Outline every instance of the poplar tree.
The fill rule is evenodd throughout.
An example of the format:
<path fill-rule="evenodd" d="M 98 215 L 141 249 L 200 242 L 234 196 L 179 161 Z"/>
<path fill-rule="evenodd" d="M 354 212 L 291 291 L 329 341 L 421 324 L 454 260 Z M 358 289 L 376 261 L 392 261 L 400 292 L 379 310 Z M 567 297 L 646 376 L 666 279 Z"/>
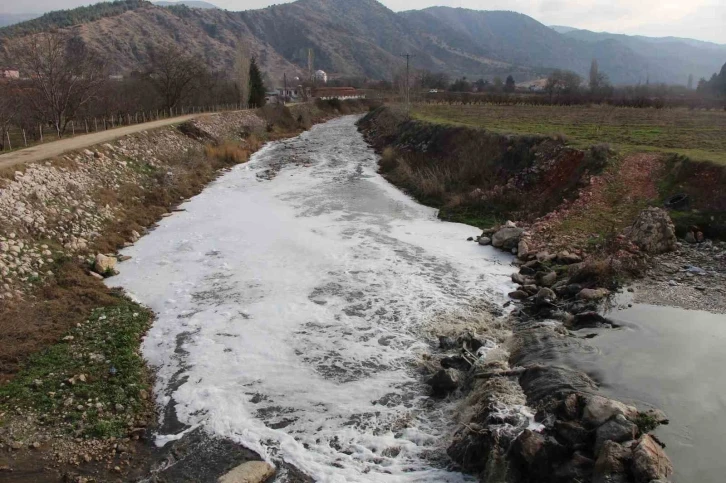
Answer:
<path fill-rule="evenodd" d="M 512 75 L 509 75 L 506 80 L 505 85 L 505 89 L 504 87 L 505 92 L 509 92 L 510 93 L 515 92 L 516 88 L 516 83 Z"/>
<path fill-rule="evenodd" d="M 264 106 L 265 102 L 265 89 L 260 70 L 254 57 L 253 57 L 250 63 L 249 78 L 249 106 L 252 108 L 259 108 Z"/>

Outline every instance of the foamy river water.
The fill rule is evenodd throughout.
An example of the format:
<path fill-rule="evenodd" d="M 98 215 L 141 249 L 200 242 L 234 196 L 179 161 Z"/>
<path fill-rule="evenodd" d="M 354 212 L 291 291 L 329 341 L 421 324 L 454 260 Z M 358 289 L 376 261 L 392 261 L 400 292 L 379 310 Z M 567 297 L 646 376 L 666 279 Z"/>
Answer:
<path fill-rule="evenodd" d="M 430 326 L 447 313 L 473 310 L 478 301 L 504 302 L 511 270 L 507 256 L 464 240 L 478 234 L 476 228 L 437 221 L 435 210 L 420 205 L 376 175 L 377 158 L 356 130 L 354 117 L 344 117 L 318 126 L 296 138 L 267 145 L 246 164 L 235 167 L 182 207 L 185 211 L 163 220 L 158 228 L 123 253 L 134 257 L 120 266 L 121 275 L 110 280 L 159 314 L 142 347 L 145 356 L 158 373 L 156 392 L 160 406 L 174 409 L 180 423 L 240 442 L 274 462 L 287 461 L 322 482 L 466 481 L 466 476 L 446 470 L 445 449 L 452 429 L 454 404 L 429 400 L 416 367 L 422 353 L 431 349 Z M 159 434 L 159 444 L 180 434 Z"/>

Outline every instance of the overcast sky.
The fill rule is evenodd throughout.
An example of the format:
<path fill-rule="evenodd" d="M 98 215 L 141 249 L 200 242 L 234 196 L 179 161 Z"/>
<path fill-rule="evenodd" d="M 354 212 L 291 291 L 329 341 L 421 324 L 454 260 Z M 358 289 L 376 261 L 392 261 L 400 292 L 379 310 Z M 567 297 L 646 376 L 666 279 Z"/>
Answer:
<path fill-rule="evenodd" d="M 547 25 L 562 25 L 599 31 L 656 36 L 680 36 L 712 41 L 726 44 L 726 0 L 382 0 L 383 4 L 396 11 L 439 5 L 485 10 L 514 10 L 531 16 Z M 42 12 L 64 8 L 70 8 L 97 2 L 86 0 L 26 0 L 22 2 L 10 0 L 0 0 L 0 13 Z M 264 7 L 272 4 L 287 3 L 283 0 L 209 0 L 216 5 L 229 10 L 244 10 Z"/>

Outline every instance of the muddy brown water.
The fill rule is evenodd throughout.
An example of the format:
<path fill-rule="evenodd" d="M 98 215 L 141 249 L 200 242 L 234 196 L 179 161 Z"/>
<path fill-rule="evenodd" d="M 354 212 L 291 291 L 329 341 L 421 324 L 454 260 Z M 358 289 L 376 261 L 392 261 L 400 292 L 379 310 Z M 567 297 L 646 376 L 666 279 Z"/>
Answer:
<path fill-rule="evenodd" d="M 615 309 L 606 315 L 622 325 L 620 329 L 585 331 L 599 334 L 588 342 L 598 350 L 574 355 L 577 364 L 600 382 L 605 395 L 634 404 L 640 408 L 657 407 L 665 411 L 671 422 L 655 432 L 667 446 L 666 451 L 673 461 L 676 471 L 673 477 L 674 483 L 717 483 L 726 480 L 726 451 L 722 446 L 726 429 L 726 316 L 677 308 L 636 304 L 631 308 Z"/>

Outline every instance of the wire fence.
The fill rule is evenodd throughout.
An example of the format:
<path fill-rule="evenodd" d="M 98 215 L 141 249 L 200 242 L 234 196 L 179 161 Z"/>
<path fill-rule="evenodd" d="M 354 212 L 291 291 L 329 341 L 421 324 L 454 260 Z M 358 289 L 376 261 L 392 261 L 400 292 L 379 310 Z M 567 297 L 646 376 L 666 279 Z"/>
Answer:
<path fill-rule="evenodd" d="M 222 104 L 207 106 L 186 106 L 168 109 L 137 111 L 130 113 L 118 113 L 106 116 L 83 117 L 71 120 L 67 125 L 63 133 L 52 123 L 40 123 L 22 126 L 12 125 L 5 129 L 0 131 L 0 152 L 6 152 L 71 137 L 123 127 L 187 115 L 195 114 L 241 110 L 244 107 L 240 104 Z"/>

